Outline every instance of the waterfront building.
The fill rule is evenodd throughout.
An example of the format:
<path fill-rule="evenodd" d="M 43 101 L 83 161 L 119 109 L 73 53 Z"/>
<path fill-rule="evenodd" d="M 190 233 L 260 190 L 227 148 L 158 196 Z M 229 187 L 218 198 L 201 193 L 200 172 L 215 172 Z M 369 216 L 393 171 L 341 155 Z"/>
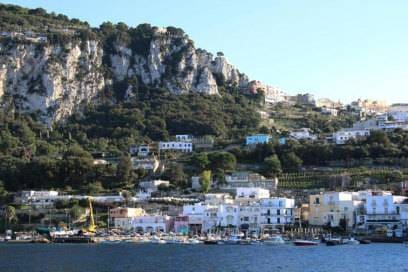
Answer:
<path fill-rule="evenodd" d="M 359 201 L 353 199 L 353 193 L 349 192 L 327 192 L 316 195 L 309 195 L 309 224 L 313 225 L 322 226 L 340 227 L 341 221 L 344 220 L 344 224 L 348 227 L 352 227 L 355 222 L 355 218 L 354 214 L 355 208 L 358 205 Z"/>
<path fill-rule="evenodd" d="M 185 205 L 183 207 L 182 215 L 188 217 L 188 223 L 189 231 L 195 233 L 201 232 L 203 228 L 204 217 L 207 209 L 208 209 L 212 206 L 206 204 L 202 202 L 198 202 L 200 203 L 197 203 Z"/>
<path fill-rule="evenodd" d="M 174 229 L 175 233 L 184 234 L 184 235 L 188 234 L 189 230 L 189 225 L 188 216 L 176 216 L 174 219 Z"/>
<path fill-rule="evenodd" d="M 217 216 L 218 220 L 218 225 L 222 227 L 238 227 L 239 225 L 239 206 L 235 204 L 222 204 L 218 206 Z"/>
<path fill-rule="evenodd" d="M 360 225 L 364 224 L 363 225 L 366 230 L 371 231 L 375 231 L 376 229 L 383 228 L 394 229 L 401 228 L 401 207 L 405 210 L 404 201 L 408 198 L 404 196 L 400 196 L 392 195 L 386 192 L 378 191 L 374 191 L 365 195 L 360 207 L 357 211 L 357 215 Z M 403 216 L 407 215 L 404 212 Z"/>
<path fill-rule="evenodd" d="M 248 205 L 243 205 L 239 206 L 239 227 L 241 231 L 246 231 L 249 233 L 255 233 L 259 234 L 261 229 L 261 210 L 259 202 L 255 202 Z"/>
<path fill-rule="evenodd" d="M 408 199 L 406 199 L 401 202 L 402 203 L 397 203 L 396 206 L 397 213 L 399 216 L 400 221 L 402 229 L 407 233 L 408 231 Z"/>
<path fill-rule="evenodd" d="M 132 217 L 130 221 L 130 228 L 126 228 L 129 226 L 122 227 L 122 229 L 128 230 L 132 230 L 134 231 L 147 233 L 160 232 L 169 232 L 173 229 L 171 217 L 164 215 L 145 215 L 143 216 Z"/>
<path fill-rule="evenodd" d="M 260 221 L 262 231 L 269 229 L 281 228 L 288 225 L 294 224 L 295 220 L 295 200 L 292 198 L 274 197 L 272 198 L 267 198 L 259 200 L 261 214 Z"/>
<path fill-rule="evenodd" d="M 140 208 L 117 207 L 109 210 L 109 221 L 113 222 L 115 228 L 128 229 L 132 228 L 131 227 L 131 218 L 133 217 L 142 216 L 146 215 L 144 209 Z"/>

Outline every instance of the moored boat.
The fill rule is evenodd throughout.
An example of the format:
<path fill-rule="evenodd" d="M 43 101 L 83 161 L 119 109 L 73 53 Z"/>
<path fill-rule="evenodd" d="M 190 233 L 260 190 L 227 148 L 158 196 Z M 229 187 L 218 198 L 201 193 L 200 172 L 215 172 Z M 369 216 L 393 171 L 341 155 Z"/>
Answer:
<path fill-rule="evenodd" d="M 268 238 L 263 240 L 263 243 L 266 245 L 280 245 L 285 244 L 285 242 L 281 235 L 276 235 L 272 236 Z"/>
<path fill-rule="evenodd" d="M 371 240 L 367 239 L 362 239 L 358 240 L 360 243 L 361 244 L 370 244 L 371 242 Z"/>
<path fill-rule="evenodd" d="M 296 240 L 293 242 L 295 246 L 317 246 L 319 243 L 315 241 L 306 240 L 302 240 L 298 239 L 300 240 Z"/>

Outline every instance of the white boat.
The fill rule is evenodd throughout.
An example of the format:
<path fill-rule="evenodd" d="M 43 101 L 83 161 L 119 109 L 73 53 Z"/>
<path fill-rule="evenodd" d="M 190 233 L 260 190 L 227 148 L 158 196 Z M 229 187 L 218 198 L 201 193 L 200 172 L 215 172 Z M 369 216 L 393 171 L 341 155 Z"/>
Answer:
<path fill-rule="evenodd" d="M 188 244 L 199 244 L 202 242 L 200 240 L 193 238 L 191 238 L 187 240 Z"/>
<path fill-rule="evenodd" d="M 358 245 L 361 243 L 353 237 L 349 239 L 345 242 L 348 244 L 353 245 Z"/>
<path fill-rule="evenodd" d="M 293 242 L 295 246 L 315 246 L 319 244 L 319 242 L 307 240 L 302 240 L 298 239 Z"/>
<path fill-rule="evenodd" d="M 166 244 L 166 241 L 160 238 L 161 237 L 153 236 L 150 240 L 151 243 L 160 244 Z"/>
<path fill-rule="evenodd" d="M 276 235 L 272 236 L 262 241 L 266 245 L 280 245 L 285 244 L 285 242 L 283 238 L 281 238 L 283 237 L 279 235 Z"/>
<path fill-rule="evenodd" d="M 241 234 L 231 234 L 228 238 L 224 240 L 224 244 L 228 244 L 233 245 L 240 244 L 242 240 L 242 236 L 244 235 Z"/>

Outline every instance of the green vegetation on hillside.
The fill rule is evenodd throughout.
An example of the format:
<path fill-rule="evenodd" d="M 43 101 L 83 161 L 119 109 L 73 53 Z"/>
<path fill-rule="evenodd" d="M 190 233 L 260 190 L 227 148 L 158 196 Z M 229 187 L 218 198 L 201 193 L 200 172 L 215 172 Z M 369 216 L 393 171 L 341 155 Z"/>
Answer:
<path fill-rule="evenodd" d="M 13 5 L 0 4 L 0 29 L 3 31 L 28 31 L 28 30 L 40 32 L 47 32 L 48 30 L 77 29 L 82 29 L 89 28 L 89 23 L 81 21 L 77 19 L 69 19 L 66 15 L 53 13 L 49 13 L 45 10 L 41 8 L 32 9 L 24 8 L 19 6 Z"/>

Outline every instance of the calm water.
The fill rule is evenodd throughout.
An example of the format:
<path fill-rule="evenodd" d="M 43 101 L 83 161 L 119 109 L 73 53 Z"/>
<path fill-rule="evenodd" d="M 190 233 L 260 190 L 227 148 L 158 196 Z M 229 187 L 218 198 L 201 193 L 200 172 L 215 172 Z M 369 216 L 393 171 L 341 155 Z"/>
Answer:
<path fill-rule="evenodd" d="M 341 271 L 401 271 L 408 272 L 408 247 L 401 244 L 379 244 L 329 247 L 325 246 L 311 247 L 278 246 L 241 246 L 225 245 L 221 246 L 199 245 L 114 244 L 109 245 L 95 244 L 91 245 L 71 244 L 42 244 L 10 245 L 0 244 L 0 271 L 109 271 L 242 271 L 328 271 L 332 272 Z"/>

